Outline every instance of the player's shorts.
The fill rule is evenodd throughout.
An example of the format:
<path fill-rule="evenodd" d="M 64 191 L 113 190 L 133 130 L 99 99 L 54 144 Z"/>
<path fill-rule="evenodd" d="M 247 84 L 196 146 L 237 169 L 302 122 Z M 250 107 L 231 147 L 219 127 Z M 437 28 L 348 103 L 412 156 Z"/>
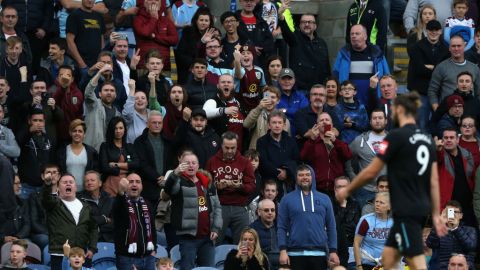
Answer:
<path fill-rule="evenodd" d="M 392 247 L 399 250 L 400 254 L 406 257 L 412 257 L 424 254 L 423 243 L 423 233 L 422 235 L 423 226 L 425 223 L 426 217 L 394 217 L 394 224 L 390 230 L 388 238 L 386 242 L 385 246 Z"/>

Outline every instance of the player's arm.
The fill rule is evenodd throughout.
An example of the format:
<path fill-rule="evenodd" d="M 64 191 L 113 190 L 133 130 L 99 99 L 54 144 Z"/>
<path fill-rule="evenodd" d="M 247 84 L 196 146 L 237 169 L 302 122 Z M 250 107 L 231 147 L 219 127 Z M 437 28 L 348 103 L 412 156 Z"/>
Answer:
<path fill-rule="evenodd" d="M 371 163 L 365 168 L 353 179 L 351 184 L 346 187 L 347 196 L 348 195 L 352 194 L 355 190 L 365 185 L 377 176 L 384 166 L 384 161 L 377 157 L 374 157 Z"/>
<path fill-rule="evenodd" d="M 435 160 L 432 164 L 431 172 L 430 187 L 431 198 L 432 214 L 432 219 L 437 235 L 441 237 L 447 234 L 447 229 L 440 215 L 440 204 L 439 185 L 438 180 L 439 180 L 437 163 Z"/>

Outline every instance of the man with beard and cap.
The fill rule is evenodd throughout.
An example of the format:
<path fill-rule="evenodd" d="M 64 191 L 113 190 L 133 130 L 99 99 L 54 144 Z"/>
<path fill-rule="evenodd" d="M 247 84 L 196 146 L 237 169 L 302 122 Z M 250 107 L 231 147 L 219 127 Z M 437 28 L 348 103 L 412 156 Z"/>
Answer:
<path fill-rule="evenodd" d="M 439 137 L 443 136 L 443 131 L 448 128 L 452 128 L 458 131 L 456 133 L 460 133 L 461 118 L 464 113 L 464 102 L 463 98 L 459 95 L 454 94 L 447 98 L 447 111 L 440 119 L 436 125 L 436 132 L 435 134 Z"/>
<path fill-rule="evenodd" d="M 107 82 L 113 84 L 116 90 L 116 98 L 113 105 L 115 106 L 117 110 L 121 112 L 127 99 L 128 93 L 128 87 L 126 90 L 123 83 L 119 78 L 116 78 L 113 76 L 113 59 L 110 51 L 103 51 L 99 54 L 97 62 L 88 70 L 87 76 L 87 80 L 82 80 L 80 87 L 85 90 L 85 85 L 92 76 L 99 73 L 101 74 L 98 85 L 95 89 L 95 93 L 99 98 L 99 93 L 102 85 Z M 111 69 L 105 70 L 102 72 L 100 72 L 101 68 L 106 65 L 108 65 L 112 67 Z"/>
<path fill-rule="evenodd" d="M 212 174 L 213 180 L 216 186 L 220 203 L 222 207 L 223 228 L 219 233 L 219 243 L 223 242 L 227 228 L 230 228 L 232 232 L 233 243 L 238 243 L 240 239 L 242 229 L 249 225 L 249 217 L 247 208 L 250 196 L 255 190 L 255 179 L 253 167 L 251 163 L 246 157 L 242 156 L 238 150 L 238 136 L 231 131 L 226 131 L 222 136 L 222 144 L 221 148 L 207 163 L 205 168 Z"/>
<path fill-rule="evenodd" d="M 85 121 L 87 128 L 85 135 L 85 143 L 93 147 L 98 151 L 102 142 L 106 140 L 105 138 L 107 126 L 110 120 L 115 116 L 120 116 L 120 112 L 113 106 L 113 103 L 116 98 L 116 90 L 114 85 L 108 82 L 103 84 L 99 93 L 100 99 L 95 94 L 95 88 L 98 87 L 101 74 L 107 71 L 112 71 L 112 66 L 106 63 L 89 82 L 85 90 Z"/>
<path fill-rule="evenodd" d="M 193 110 L 191 114 L 191 118 L 185 118 L 180 123 L 176 133 L 176 138 L 178 138 L 177 144 L 183 147 L 192 149 L 196 156 L 198 157 L 200 168 L 204 168 L 208 160 L 217 153 L 220 148 L 221 138 L 215 131 L 215 130 L 208 125 L 206 112 L 203 109 L 199 108 Z"/>
<path fill-rule="evenodd" d="M 279 205 L 277 225 L 278 244 L 280 251 L 280 259 L 279 257 L 280 268 L 285 267 L 289 269 L 327 269 L 327 263 L 331 268 L 340 264 L 339 258 L 336 252 L 337 248 L 337 240 L 335 218 L 331 201 L 327 195 L 317 191 L 312 169 L 306 165 L 298 165 L 296 172 L 296 185 L 295 190 L 285 195 Z"/>
<path fill-rule="evenodd" d="M 385 112 L 381 109 L 374 109 L 370 116 L 370 122 L 371 130 L 363 133 L 356 137 L 349 145 L 351 151 L 353 156 L 351 162 L 346 165 L 346 170 L 351 180 L 352 179 L 371 162 L 378 152 L 381 143 L 387 135 L 387 131 L 385 129 L 387 121 Z M 361 188 L 356 192 L 355 197 L 361 207 L 369 200 L 375 198 L 376 184 L 374 180 L 365 186 Z M 376 176 L 384 175 L 387 173 L 385 168 Z"/>
<path fill-rule="evenodd" d="M 242 109 L 240 102 L 235 98 L 234 83 L 234 78 L 229 74 L 224 74 L 219 77 L 219 81 L 217 85 L 218 93 L 214 98 L 206 101 L 203 107 L 206 113 L 207 117 L 210 121 L 211 125 L 218 135 L 220 135 L 227 131 L 232 131 L 238 135 L 238 148 L 241 153 L 242 149 L 244 136 L 243 122 L 246 114 Z"/>
<path fill-rule="evenodd" d="M 348 186 L 337 192 L 336 197 L 338 201 L 343 201 L 357 189 L 368 183 L 387 165 L 387 170 L 394 224 L 391 229 L 382 254 L 382 262 L 385 269 L 393 269 L 403 255 L 412 269 L 427 269 L 423 246 L 422 229 L 428 216 L 431 215 L 433 226 L 440 237 L 446 235 L 447 229 L 440 215 L 440 202 L 437 160 L 435 150 L 435 143 L 431 136 L 416 127 L 416 120 L 417 112 L 421 104 L 419 95 L 413 92 L 399 96 L 394 99 L 391 110 L 394 123 L 400 127 L 390 132 L 381 144 L 377 155 L 367 167 L 358 174 Z"/>
<path fill-rule="evenodd" d="M 155 270 L 155 258 L 154 256 L 156 248 L 156 232 L 152 206 L 141 195 L 143 188 L 142 179 L 138 174 L 132 173 L 120 180 L 119 187 L 119 191 L 115 199 L 112 211 L 115 223 L 114 232 L 116 260 L 116 267 L 120 270 L 131 270 L 133 268 L 140 270 Z"/>
<path fill-rule="evenodd" d="M 52 193 L 52 178 L 46 178 L 42 191 L 42 203 L 47 215 L 47 222 L 49 238 L 49 252 L 51 255 L 51 270 L 62 270 L 63 248 L 63 244 L 68 240 L 72 246 L 87 248 L 86 259 L 92 259 L 93 255 L 97 250 L 98 232 L 98 227 L 92 215 L 90 207 L 76 198 L 77 187 L 73 176 L 69 174 L 64 174 L 58 181 L 57 189 L 58 195 Z"/>

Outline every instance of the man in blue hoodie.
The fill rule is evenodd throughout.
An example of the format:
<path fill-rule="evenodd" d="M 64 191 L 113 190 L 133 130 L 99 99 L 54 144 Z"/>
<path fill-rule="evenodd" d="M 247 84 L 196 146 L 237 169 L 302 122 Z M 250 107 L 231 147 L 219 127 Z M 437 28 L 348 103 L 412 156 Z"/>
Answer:
<path fill-rule="evenodd" d="M 339 265 L 339 259 L 336 253 L 337 245 L 336 227 L 334 214 L 331 202 L 328 196 L 320 192 L 316 191 L 312 168 L 305 165 L 300 165 L 297 169 L 296 184 L 296 190 L 291 192 L 284 196 L 280 204 L 278 214 L 278 243 L 280 251 L 280 267 L 286 267 L 294 270 L 299 269 L 327 269 L 327 261 L 330 268 Z"/>

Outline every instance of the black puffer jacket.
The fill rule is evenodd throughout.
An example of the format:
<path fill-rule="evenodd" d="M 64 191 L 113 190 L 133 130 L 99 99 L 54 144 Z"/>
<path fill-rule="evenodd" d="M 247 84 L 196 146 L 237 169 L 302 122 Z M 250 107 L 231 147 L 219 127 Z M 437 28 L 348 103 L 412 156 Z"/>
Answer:
<path fill-rule="evenodd" d="M 49 32 L 53 18 L 54 8 L 53 1 L 49 0 L 30 0 L 26 1 L 12 0 L 3 0 L 1 4 L 3 8 L 7 6 L 12 6 L 17 10 L 18 14 L 18 22 L 16 27 L 23 32 L 33 31 L 37 29 L 37 28 L 41 28 L 47 32 Z"/>
<path fill-rule="evenodd" d="M 14 211 L 8 212 L 4 212 L 2 216 L 0 216 L 0 238 L 2 243 L 5 236 L 14 236 L 21 239 L 30 236 L 30 227 L 31 225 L 28 204 L 26 200 L 20 199 L 17 195 L 16 200 L 16 207 Z"/>
<path fill-rule="evenodd" d="M 201 108 L 206 101 L 215 97 L 217 93 L 217 89 L 215 85 L 208 83 L 205 79 L 202 83 L 202 81 L 197 81 L 192 78 L 185 86 L 187 90 L 188 98 L 188 106 L 193 110 L 197 108 Z"/>
<path fill-rule="evenodd" d="M 47 221 L 46 212 L 42 204 L 42 200 L 41 193 L 37 192 L 30 195 L 29 200 L 29 205 L 31 224 L 31 235 L 40 234 L 48 234 Z"/>

